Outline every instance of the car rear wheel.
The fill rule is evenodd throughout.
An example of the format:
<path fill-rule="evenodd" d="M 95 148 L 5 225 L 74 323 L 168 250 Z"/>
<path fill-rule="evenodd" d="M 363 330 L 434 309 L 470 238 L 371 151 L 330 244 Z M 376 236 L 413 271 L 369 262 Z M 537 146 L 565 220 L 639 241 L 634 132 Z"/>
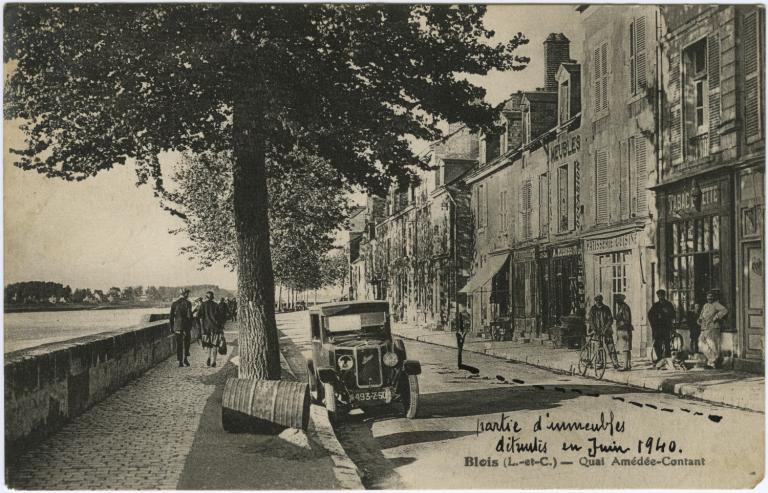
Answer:
<path fill-rule="evenodd" d="M 328 415 L 329 421 L 333 424 L 338 423 L 340 419 L 340 415 L 338 411 L 336 398 L 335 397 L 335 392 L 332 384 L 326 382 L 323 386 L 324 402 Z"/>
<path fill-rule="evenodd" d="M 419 394 L 418 377 L 415 375 L 409 375 L 402 379 L 400 393 L 405 417 L 409 419 L 414 419 L 418 417 L 419 401 Z"/>

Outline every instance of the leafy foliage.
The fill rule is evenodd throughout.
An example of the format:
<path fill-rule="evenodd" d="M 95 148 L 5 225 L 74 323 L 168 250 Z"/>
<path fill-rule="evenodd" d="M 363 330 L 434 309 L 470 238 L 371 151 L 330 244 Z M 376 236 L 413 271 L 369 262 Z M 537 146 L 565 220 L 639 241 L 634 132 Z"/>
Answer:
<path fill-rule="evenodd" d="M 270 243 L 275 279 L 285 285 L 297 289 L 313 289 L 321 285 L 319 264 L 324 254 L 332 248 L 335 230 L 343 226 L 351 210 L 347 195 L 350 190 L 336 170 L 323 160 L 295 151 L 282 159 L 280 164 L 267 162 L 269 203 Z M 185 227 L 173 232 L 186 234 L 193 243 L 182 250 L 205 267 L 220 262 L 232 268 L 236 267 L 236 247 L 232 197 L 232 164 L 230 155 L 205 153 L 200 155 L 186 155 L 173 178 L 179 188 L 180 208 L 185 216 Z M 284 166 L 289 159 L 302 165 Z"/>

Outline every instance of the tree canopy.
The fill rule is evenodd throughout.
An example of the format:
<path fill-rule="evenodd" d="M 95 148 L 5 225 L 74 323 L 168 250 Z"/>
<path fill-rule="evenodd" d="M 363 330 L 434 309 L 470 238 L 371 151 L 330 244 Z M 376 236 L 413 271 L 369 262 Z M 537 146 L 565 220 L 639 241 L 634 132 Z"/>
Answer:
<path fill-rule="evenodd" d="M 232 153 L 232 185 L 238 279 L 241 375 L 262 378 L 280 378 L 278 339 L 274 316 L 274 289 L 268 217 L 267 161 L 289 168 L 292 164 L 282 159 L 297 149 L 327 161 L 349 182 L 382 192 L 393 178 L 403 182 L 413 177 L 413 166 L 423 165 L 409 147 L 408 137 L 430 141 L 440 137 L 439 121 L 463 122 L 473 129 L 490 129 L 497 115 L 483 99 L 486 91 L 463 78 L 468 74 L 486 75 L 490 70 L 522 70 L 529 61 L 513 52 L 527 41 L 521 33 L 499 44 L 482 22 L 486 11 L 483 5 L 284 4 L 16 4 L 5 7 L 4 61 L 14 61 L 15 69 L 6 80 L 5 117 L 21 119 L 26 144 L 14 150 L 21 168 L 68 180 L 82 180 L 134 160 L 139 184 L 151 183 L 167 209 L 180 213 L 172 204 L 183 202 L 165 187 L 159 157 L 162 151 Z"/>

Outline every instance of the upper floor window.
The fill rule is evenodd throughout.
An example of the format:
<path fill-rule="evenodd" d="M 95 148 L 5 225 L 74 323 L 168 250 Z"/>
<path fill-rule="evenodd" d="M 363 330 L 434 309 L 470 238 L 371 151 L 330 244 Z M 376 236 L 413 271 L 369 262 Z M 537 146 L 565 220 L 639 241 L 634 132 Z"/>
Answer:
<path fill-rule="evenodd" d="M 549 210 L 549 185 L 547 172 L 539 176 L 539 236 L 546 236 L 548 232 Z"/>
<path fill-rule="evenodd" d="M 558 182 L 558 232 L 564 232 L 569 230 L 569 221 L 570 205 L 569 198 L 568 175 L 568 164 L 558 167 L 558 174 L 557 178 Z"/>
<path fill-rule="evenodd" d="M 608 43 L 604 42 L 597 47 L 594 51 L 593 62 L 594 93 L 594 110 L 596 114 L 609 110 L 608 109 Z"/>
<path fill-rule="evenodd" d="M 482 184 L 477 187 L 478 192 L 477 199 L 477 210 L 476 214 L 477 220 L 477 225 L 478 229 L 483 229 L 486 224 L 486 213 L 487 209 L 486 192 L 485 186 L 486 185 Z"/>
<path fill-rule="evenodd" d="M 527 144 L 531 141 L 531 119 L 530 108 L 531 107 L 527 106 L 522 107 L 523 122 L 523 142 Z"/>
<path fill-rule="evenodd" d="M 595 209 L 596 213 L 595 216 L 596 224 L 603 224 L 607 223 L 609 218 L 608 207 L 608 155 L 607 150 L 602 149 L 595 152 L 595 197 L 596 205 Z"/>
<path fill-rule="evenodd" d="M 500 233 L 508 233 L 508 190 L 503 190 L 499 192 L 499 205 L 500 205 L 498 214 L 499 228 Z"/>
<path fill-rule="evenodd" d="M 630 25 L 630 83 L 631 95 L 637 95 L 642 93 L 646 86 L 647 80 L 647 65 L 646 42 L 646 17 L 642 16 L 634 19 Z"/>
<path fill-rule="evenodd" d="M 532 236 L 532 184 L 531 179 L 526 179 L 523 184 L 521 199 L 521 211 L 523 218 L 523 229 L 522 233 L 523 239 L 530 239 Z"/>
<path fill-rule="evenodd" d="M 684 79 L 684 105 L 683 109 L 684 121 L 683 131 L 687 138 L 686 155 L 694 159 L 704 157 L 709 154 L 709 116 L 707 68 L 707 38 L 703 38 L 685 49 L 683 57 Z"/>

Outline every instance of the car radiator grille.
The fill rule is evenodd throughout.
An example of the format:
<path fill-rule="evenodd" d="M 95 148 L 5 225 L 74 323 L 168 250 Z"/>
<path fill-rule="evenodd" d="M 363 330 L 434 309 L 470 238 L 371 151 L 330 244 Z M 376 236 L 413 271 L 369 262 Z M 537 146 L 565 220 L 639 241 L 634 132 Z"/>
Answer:
<path fill-rule="evenodd" d="M 372 348 L 364 348 L 358 349 L 357 353 L 358 385 L 362 387 L 380 386 L 382 383 L 381 360 L 379 348 L 376 347 Z"/>

